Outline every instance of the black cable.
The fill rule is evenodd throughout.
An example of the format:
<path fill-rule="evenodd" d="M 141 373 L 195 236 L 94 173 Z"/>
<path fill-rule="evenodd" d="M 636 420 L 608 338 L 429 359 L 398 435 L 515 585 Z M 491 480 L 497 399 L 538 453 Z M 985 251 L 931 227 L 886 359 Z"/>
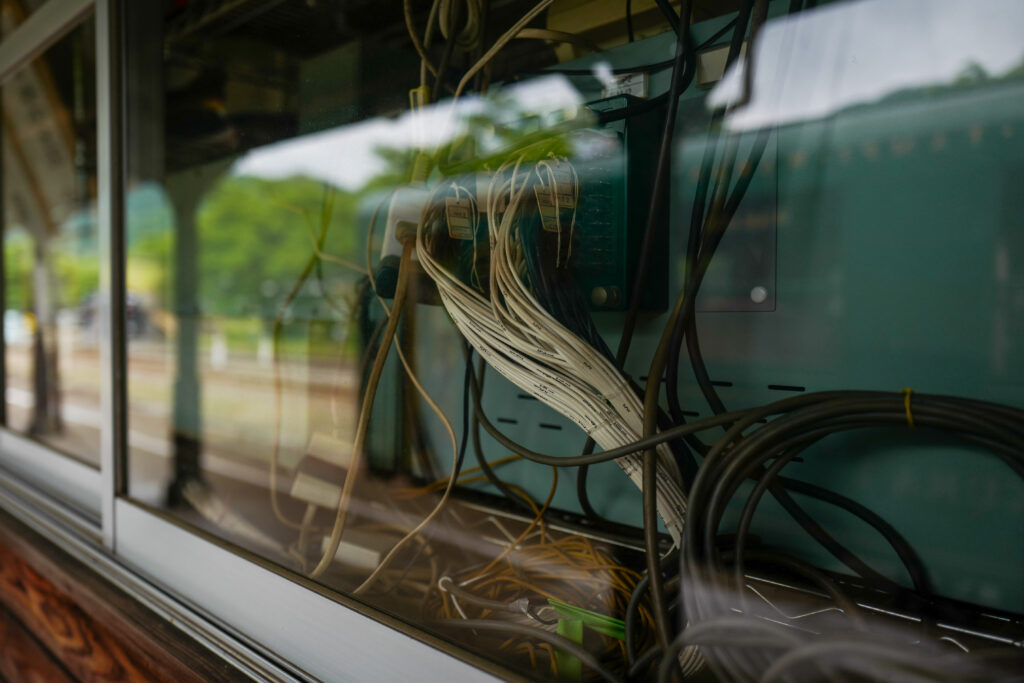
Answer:
<path fill-rule="evenodd" d="M 604 679 L 613 683 L 623 683 L 623 679 L 601 665 L 597 658 L 583 647 L 557 634 L 544 630 L 506 621 L 482 619 L 453 619 L 434 622 L 437 627 L 450 627 L 483 631 L 499 631 L 520 636 L 541 640 L 561 650 L 577 659 Z"/>
<path fill-rule="evenodd" d="M 689 29 L 692 6 L 688 0 L 682 4 L 679 21 L 667 0 L 657 0 L 658 5 L 677 33 L 676 62 L 673 66 L 673 77 L 669 93 L 669 108 L 667 112 L 652 185 L 650 204 L 634 280 L 634 286 L 616 356 L 617 366 L 623 367 L 634 332 L 648 265 L 653 248 L 655 225 L 665 219 L 662 213 L 664 200 L 662 189 L 669 168 L 679 95 L 689 84 L 696 70 L 696 61 Z M 657 495 L 658 455 L 654 449 L 647 449 L 642 455 L 642 499 L 645 557 L 649 578 L 649 589 L 656 634 L 661 648 L 666 651 L 672 639 L 664 598 L 664 588 L 659 568 Z M 686 66 L 682 76 L 677 76 L 685 61 Z"/>
<path fill-rule="evenodd" d="M 728 152 L 717 182 L 709 220 L 711 232 L 700 251 L 700 266 L 694 266 L 696 237 L 698 233 L 692 229 L 699 222 L 703 209 L 703 193 L 707 190 L 710 162 L 714 153 L 709 154 L 710 143 L 706 149 L 694 205 L 688 250 L 687 267 L 689 276 L 687 280 L 685 314 L 676 319 L 668 360 L 667 391 L 670 409 L 678 422 L 684 419 L 678 401 L 678 350 L 685 325 L 687 346 L 697 382 L 715 414 L 723 414 L 727 411 L 707 373 L 697 339 L 694 315 L 695 297 L 708 265 L 750 183 L 754 170 L 762 155 L 769 135 L 768 130 L 761 130 L 755 140 L 751 156 L 728 200 L 723 200 L 731 172 L 731 156 Z M 779 486 L 772 486 L 772 493 L 801 526 L 831 553 L 863 576 L 885 581 L 885 577 L 872 570 L 833 538 L 819 525 Z M 920 579 L 922 574 L 909 565 L 907 570 Z"/>
<path fill-rule="evenodd" d="M 661 649 L 667 649 L 672 637 L 672 633 L 667 614 L 663 582 L 660 574 L 657 536 L 658 522 L 659 521 L 656 501 L 657 489 L 657 453 L 653 448 L 643 452 L 642 487 L 642 498 L 645 557 L 648 574 L 648 588 L 651 598 L 651 609 L 655 625 L 655 632 Z"/>
<path fill-rule="evenodd" d="M 726 60 L 725 71 L 728 71 L 735 61 L 740 56 L 740 52 L 747 33 L 747 25 L 750 20 L 753 8 L 753 0 L 742 0 L 738 11 L 736 23 L 731 37 L 729 49 Z"/>
<path fill-rule="evenodd" d="M 683 437 L 688 434 L 734 423 L 738 419 L 750 414 L 749 410 L 735 411 L 717 416 L 713 416 L 668 429 L 623 446 L 601 452 L 577 456 L 552 456 L 529 449 L 513 440 L 503 433 L 488 420 L 480 405 L 480 389 L 476 382 L 471 380 L 471 385 L 479 422 L 486 432 L 505 448 L 524 458 L 544 465 L 556 467 L 576 467 L 610 461 L 628 455 Z M 772 404 L 770 406 L 782 406 L 787 401 L 806 399 L 813 400 L 831 392 L 821 392 L 801 395 Z"/>
<path fill-rule="evenodd" d="M 648 576 L 645 572 L 638 581 L 631 594 L 624 616 L 624 641 L 627 657 L 627 662 L 631 665 L 635 664 L 637 649 L 637 621 L 639 617 L 639 607 L 644 595 L 647 591 L 648 581 Z"/>
<path fill-rule="evenodd" d="M 463 466 L 469 439 L 470 411 L 470 380 L 472 373 L 472 362 L 473 348 L 463 340 L 463 348 L 465 359 L 465 366 L 462 412 L 463 423 L 459 448 L 455 464 L 455 471 L 454 478 L 457 482 Z M 391 594 L 404 580 L 432 539 L 437 525 L 432 525 L 425 530 L 426 538 L 406 565 L 400 575 L 387 589 L 377 593 L 380 597 Z"/>
<path fill-rule="evenodd" d="M 616 352 L 616 363 L 619 368 L 624 367 L 635 328 L 647 275 L 647 270 L 654 245 L 656 228 L 666 219 L 663 213 L 665 201 L 664 187 L 668 179 L 679 97 L 689 86 L 696 72 L 696 60 L 689 31 L 689 19 L 691 12 L 691 0 L 685 0 L 681 8 L 682 16 L 686 17 L 686 30 L 680 33 L 678 18 L 675 23 L 677 36 L 675 60 L 673 66 L 673 75 L 667 95 L 668 103 L 652 179 L 648 210 L 633 280 L 633 285 L 620 339 Z M 676 16 L 665 0 L 657 0 L 668 18 Z"/>
<path fill-rule="evenodd" d="M 634 664 L 637 649 L 636 634 L 637 622 L 639 615 L 639 607 L 642 600 L 647 591 L 648 582 L 648 576 L 646 572 L 641 575 L 631 594 L 624 616 L 624 642 L 628 664 Z M 678 561 L 678 549 L 673 549 L 660 561 L 662 571 L 669 571 Z"/>
<path fill-rule="evenodd" d="M 528 279 L 533 286 L 534 294 L 541 306 L 572 333 L 583 340 L 608 360 L 614 359 L 612 353 L 598 330 L 584 298 L 570 268 L 571 262 L 559 252 L 559 236 L 543 229 L 542 217 L 538 212 L 518 218 L 516 225 L 520 233 Z"/>
<path fill-rule="evenodd" d="M 749 497 L 737 536 L 733 580 L 736 591 L 742 591 L 743 540 L 753 508 L 768 487 L 768 482 L 794 447 L 825 435 L 864 427 L 907 424 L 908 399 L 900 394 L 868 392 L 832 392 L 827 398 L 807 403 L 787 403 L 788 410 L 767 407 L 753 411 L 737 421 L 709 452 L 691 489 L 689 518 L 684 532 L 681 574 L 689 587 L 701 586 L 721 575 L 719 567 L 724 558 L 714 551 L 714 539 L 726 507 L 739 487 L 755 469 L 770 461 L 776 464 Z M 1024 412 L 1004 406 L 954 397 L 914 394 L 910 409 L 916 431 L 938 429 L 990 447 L 995 455 L 1013 466 L 1017 475 L 1024 475 Z M 694 623 L 730 609 L 733 603 L 729 592 L 684 590 L 682 594 L 688 619 Z M 741 437 L 767 411 L 782 415 Z M 726 667 L 740 666 L 742 662 L 725 657 L 719 663 Z"/>
<path fill-rule="evenodd" d="M 635 538 L 642 535 L 642 530 L 604 518 L 592 507 L 587 488 L 589 465 L 582 465 L 578 467 L 576 485 L 578 502 L 589 521 L 604 532 L 631 538 Z M 690 434 L 683 437 L 683 443 L 678 440 L 668 441 L 667 444 L 673 454 L 681 476 L 680 487 L 692 480 L 696 473 L 697 465 L 692 453 L 686 450 L 691 438 L 695 439 L 694 435 Z M 659 429 L 669 430 L 673 426 L 667 415 L 661 414 L 659 418 Z M 596 444 L 588 438 L 583 451 L 584 456 L 592 453 Z"/>
<path fill-rule="evenodd" d="M 466 377 L 467 383 L 464 389 L 464 397 L 472 395 L 474 399 L 471 419 L 472 423 L 472 438 L 475 455 L 480 469 L 490 484 L 496 488 L 505 498 L 531 518 L 536 514 L 534 506 L 521 495 L 509 488 L 494 471 L 485 457 L 481 442 L 479 428 L 482 423 L 490 424 L 484 414 L 480 401 L 479 393 L 482 389 L 486 364 L 481 357 L 479 365 L 479 384 L 476 375 L 472 372 L 471 356 L 467 355 L 468 368 L 469 372 Z M 470 345 L 465 341 L 465 347 L 471 349 Z"/>
<path fill-rule="evenodd" d="M 924 594 L 931 594 L 933 591 L 928 573 L 921 558 L 906 539 L 888 522 L 865 506 L 834 491 L 799 480 L 778 476 L 777 479 L 786 490 L 801 494 L 835 506 L 853 514 L 876 530 L 890 545 L 902 562 L 917 590 Z"/>
<path fill-rule="evenodd" d="M 449 20 L 448 24 L 451 30 L 444 47 L 438 66 L 434 85 L 433 94 L 440 93 L 449 62 L 455 47 L 459 33 L 458 24 L 461 18 L 461 10 L 462 4 L 458 2 L 452 2 L 450 6 Z M 440 18 L 438 20 L 440 24 Z"/>
<path fill-rule="evenodd" d="M 672 30 L 677 36 L 681 35 L 681 27 L 680 16 L 688 21 L 689 17 L 689 13 L 683 11 L 682 6 L 680 15 L 676 15 L 668 0 L 655 0 L 658 6 Z"/>
<path fill-rule="evenodd" d="M 738 568 L 741 564 L 744 541 L 748 532 L 757 504 L 764 492 L 771 487 L 780 470 L 803 450 L 802 448 L 790 450 L 788 444 L 808 441 L 815 442 L 822 438 L 813 432 L 819 433 L 823 436 L 838 431 L 870 426 L 870 422 L 865 425 L 862 421 L 838 418 L 828 422 L 823 422 L 812 430 L 812 435 L 800 434 L 775 447 L 784 454 L 774 458 L 771 466 L 764 470 L 753 491 L 749 494 L 738 524 L 736 547 Z M 913 558 L 919 568 L 916 572 L 910 568 L 913 566 L 901 553 L 901 557 L 908 568 L 917 592 L 926 598 L 932 593 L 924 568 L 915 554 Z M 866 565 L 857 558 L 853 563 L 850 559 L 836 556 L 845 564 L 859 574 L 889 584 L 894 584 L 891 580 Z M 893 547 L 900 553 L 899 546 L 894 542 Z M 901 539 L 902 546 L 910 547 Z"/>
<path fill-rule="evenodd" d="M 628 42 L 631 43 L 635 40 L 632 10 L 632 0 L 626 0 L 625 7 L 625 14 L 628 38 Z"/>
<path fill-rule="evenodd" d="M 706 254 L 708 259 L 713 255 L 717 244 L 708 251 L 702 248 L 706 232 L 712 227 L 707 224 L 721 216 L 720 210 L 726 203 L 735 155 L 738 150 L 738 138 L 733 137 L 724 153 L 712 194 L 712 206 L 705 223 L 705 208 L 718 142 L 718 128 L 724 115 L 720 110 L 712 115 L 695 192 L 687 241 L 684 276 L 684 287 L 695 300 L 703 278 L 694 275 L 698 258 Z M 710 406 L 717 415 L 726 411 L 708 376 L 696 335 L 695 306 L 691 306 L 689 314 L 677 320 L 673 331 L 666 371 L 666 392 L 670 413 L 677 422 L 683 420 L 678 398 L 678 373 L 680 350 L 685 332 L 687 347 L 696 379 Z M 739 56 L 748 23 L 754 8 L 753 0 L 744 0 L 738 13 L 726 61 L 726 70 Z M 764 146 L 759 146 L 756 141 L 748 162 L 732 195 L 732 203 L 738 206 L 746 191 L 763 154 Z M 724 233 L 733 216 L 729 212 L 721 220 L 720 230 Z"/>
<path fill-rule="evenodd" d="M 470 397 L 471 393 L 469 389 L 473 372 L 472 364 L 473 350 L 472 346 L 464 341 L 465 366 L 463 388 L 462 417 L 463 421 L 460 444 L 455 465 L 455 480 L 457 481 L 460 472 L 464 463 L 470 431 L 471 413 Z"/>
<path fill-rule="evenodd" d="M 577 457 L 551 456 L 532 451 L 511 440 L 486 419 L 480 411 L 480 423 L 490 435 L 511 451 L 541 464 L 566 467 L 603 462 L 678 438 L 686 434 L 732 423 L 741 416 L 747 415 L 749 411 L 738 411 L 708 418 L 662 431 L 654 436 L 614 450 Z M 922 564 L 907 542 L 889 525 L 865 508 L 837 494 L 806 483 L 796 483 L 801 492 L 837 506 L 858 517 L 878 530 L 901 558 L 916 585 L 928 586 L 927 574 Z M 807 532 L 826 547 L 831 553 L 845 563 L 859 566 L 855 555 L 836 541 L 795 503 L 788 510 Z M 877 392 L 820 392 L 786 399 L 754 411 L 754 419 L 783 412 L 800 405 L 824 401 L 842 396 L 879 396 Z M 1024 477 L 1024 466 L 1016 465 L 1015 472 Z M 474 386 L 474 400 L 478 400 L 477 390 Z M 1009 464 L 1014 467 L 1012 459 Z"/>
<path fill-rule="evenodd" d="M 654 235 L 657 225 L 663 221 L 664 187 L 669 170 L 679 97 L 689 86 L 696 72 L 696 60 L 689 28 L 689 19 L 691 12 L 690 0 L 686 1 L 681 8 L 681 14 L 687 21 L 686 31 L 680 31 L 679 19 L 665 0 L 658 0 L 659 6 L 674 29 L 677 36 L 670 86 L 665 96 L 668 103 L 653 178 L 647 217 L 633 281 L 630 301 L 615 357 L 615 366 L 623 369 L 636 323 L 650 259 L 654 244 Z M 581 468 L 577 475 L 577 492 L 581 507 L 585 515 L 597 524 L 606 522 L 594 509 L 588 500 L 586 484 L 589 470 Z M 596 444 L 593 439 L 588 438 L 584 446 L 583 455 L 591 454 Z M 695 469 L 695 463 L 691 463 L 689 469 Z M 685 460 L 690 453 L 684 453 Z"/>
<path fill-rule="evenodd" d="M 667 429 L 648 438 L 640 440 L 629 445 L 594 454 L 590 453 L 579 456 L 551 456 L 531 450 L 509 438 L 488 420 L 481 406 L 481 390 L 475 379 L 471 377 L 471 388 L 473 395 L 476 419 L 489 435 L 510 451 L 529 460 L 550 466 L 561 467 L 576 467 L 610 461 L 639 451 L 647 447 L 651 447 L 677 439 L 690 433 L 731 423 L 746 411 L 708 418 L 698 422 Z"/>
<path fill-rule="evenodd" d="M 627 675 L 627 680 L 648 680 L 642 676 L 647 670 L 662 654 L 662 650 L 658 647 L 653 647 L 648 650 L 639 658 L 630 664 Z"/>
<path fill-rule="evenodd" d="M 716 414 L 723 413 L 726 409 L 709 377 L 699 342 L 693 305 L 688 315 L 676 321 L 666 369 L 666 392 L 670 413 L 675 421 L 681 422 L 683 417 L 678 398 L 680 349 L 685 338 L 689 359 L 697 383 L 708 404 Z M 696 298 L 703 276 L 694 277 L 693 272 L 705 227 L 703 220 L 706 198 L 718 136 L 713 134 L 722 117 L 722 112 L 716 112 L 712 118 L 691 214 L 691 224 L 687 242 L 685 286 Z M 738 17 L 737 29 L 733 34 L 727 64 L 731 64 L 738 58 L 742 42 L 741 27 L 745 28 L 747 20 L 756 7 L 750 42 L 754 40 L 766 17 L 767 3 L 760 2 L 755 6 L 747 0 Z M 736 199 L 742 199 L 763 154 L 764 146 L 760 144 L 761 138 L 767 139 L 768 131 L 762 130 L 755 141 L 753 150 L 747 162 L 741 170 L 741 175 L 733 194 Z M 739 140 L 734 138 L 732 146 L 732 156 L 727 150 L 717 178 L 711 214 L 708 221 L 715 216 L 715 208 L 728 191 L 732 170 L 732 159 Z M 720 235 L 724 233 L 732 217 L 731 211 L 721 222 Z M 717 246 L 717 241 L 708 249 L 707 258 L 712 257 Z M 789 11 L 795 11 L 792 2 Z"/>

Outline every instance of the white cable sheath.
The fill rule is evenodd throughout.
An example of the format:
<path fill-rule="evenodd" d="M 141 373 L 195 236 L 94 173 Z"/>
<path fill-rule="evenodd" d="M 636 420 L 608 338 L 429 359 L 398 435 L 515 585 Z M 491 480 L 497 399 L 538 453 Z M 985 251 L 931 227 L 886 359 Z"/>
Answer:
<path fill-rule="evenodd" d="M 642 437 L 642 406 L 621 372 L 597 351 L 566 328 L 541 306 L 524 280 L 525 260 L 516 221 L 525 200 L 533 197 L 531 179 L 551 177 L 547 160 L 538 164 L 538 169 L 523 170 L 523 158 L 506 163 L 493 177 L 486 199 L 489 244 L 491 250 L 488 298 L 442 266 L 432 256 L 434 235 L 425 223 L 430 210 L 426 208 L 417 228 L 417 250 L 421 265 L 437 286 L 443 305 L 462 334 L 489 364 L 511 382 L 574 422 L 604 450 L 633 443 Z M 672 538 L 678 543 L 685 520 L 686 497 L 674 478 L 675 464 L 667 445 L 659 446 L 658 509 Z M 642 488 L 642 457 L 638 453 L 615 460 L 637 486 Z"/>

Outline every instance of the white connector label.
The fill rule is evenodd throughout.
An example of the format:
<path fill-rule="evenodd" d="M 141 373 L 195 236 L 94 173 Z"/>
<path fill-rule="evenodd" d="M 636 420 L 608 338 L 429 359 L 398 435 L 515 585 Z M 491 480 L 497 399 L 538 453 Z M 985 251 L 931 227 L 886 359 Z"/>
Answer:
<path fill-rule="evenodd" d="M 446 215 L 449 235 L 452 239 L 465 240 L 473 240 L 475 236 L 475 226 L 473 220 L 472 202 L 467 198 L 447 197 L 445 203 Z"/>

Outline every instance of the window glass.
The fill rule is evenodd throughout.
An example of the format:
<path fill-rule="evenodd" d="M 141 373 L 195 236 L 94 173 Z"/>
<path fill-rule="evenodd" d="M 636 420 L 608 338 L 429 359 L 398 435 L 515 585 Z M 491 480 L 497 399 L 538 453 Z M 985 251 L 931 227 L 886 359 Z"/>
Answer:
<path fill-rule="evenodd" d="M 969 651 L 1020 640 L 1024 546 L 1019 447 L 1020 413 L 1024 391 L 1020 328 L 1023 206 L 1013 180 L 1024 164 L 1019 3 L 989 1 L 990 14 L 955 2 L 696 2 L 683 47 L 657 4 L 553 2 L 414 2 L 392 3 L 293 0 L 234 8 L 195 0 L 129 7 L 127 246 L 129 496 L 270 561 L 289 578 L 307 577 L 530 678 L 624 676 L 649 678 L 683 623 L 718 648 L 681 650 L 679 665 L 743 681 L 778 661 L 798 668 L 813 659 L 806 635 L 859 629 L 857 605 L 865 605 L 879 662 L 904 661 L 891 642 L 925 640 L 920 669 L 934 665 L 933 652 Z M 618 461 L 579 460 L 591 436 L 598 452 L 622 448 Z M 629 445 L 661 429 L 661 442 L 646 456 Z M 753 640 L 765 645 L 737 655 L 729 643 Z M 616 355 L 623 336 L 632 343 L 621 370 Z M 853 658 L 841 649 L 835 676 Z"/>
<path fill-rule="evenodd" d="M 95 214 L 96 166 L 94 33 L 92 19 L 69 32 L 42 55 L 13 74 L 2 87 L 3 129 L 4 285 L 5 400 L 6 426 L 93 465 L 99 465 L 99 359 L 95 296 L 98 283 L 98 250 Z"/>

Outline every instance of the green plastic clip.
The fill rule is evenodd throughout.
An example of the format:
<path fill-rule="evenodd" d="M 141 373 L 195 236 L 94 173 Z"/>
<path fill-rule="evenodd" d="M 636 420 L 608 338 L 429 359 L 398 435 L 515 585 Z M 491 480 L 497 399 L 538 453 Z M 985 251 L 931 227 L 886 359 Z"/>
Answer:
<path fill-rule="evenodd" d="M 604 635 L 621 640 L 625 640 L 625 625 L 623 621 L 612 617 L 578 607 L 553 599 L 548 598 L 548 603 L 560 615 L 566 619 L 579 621 L 584 626 Z"/>

